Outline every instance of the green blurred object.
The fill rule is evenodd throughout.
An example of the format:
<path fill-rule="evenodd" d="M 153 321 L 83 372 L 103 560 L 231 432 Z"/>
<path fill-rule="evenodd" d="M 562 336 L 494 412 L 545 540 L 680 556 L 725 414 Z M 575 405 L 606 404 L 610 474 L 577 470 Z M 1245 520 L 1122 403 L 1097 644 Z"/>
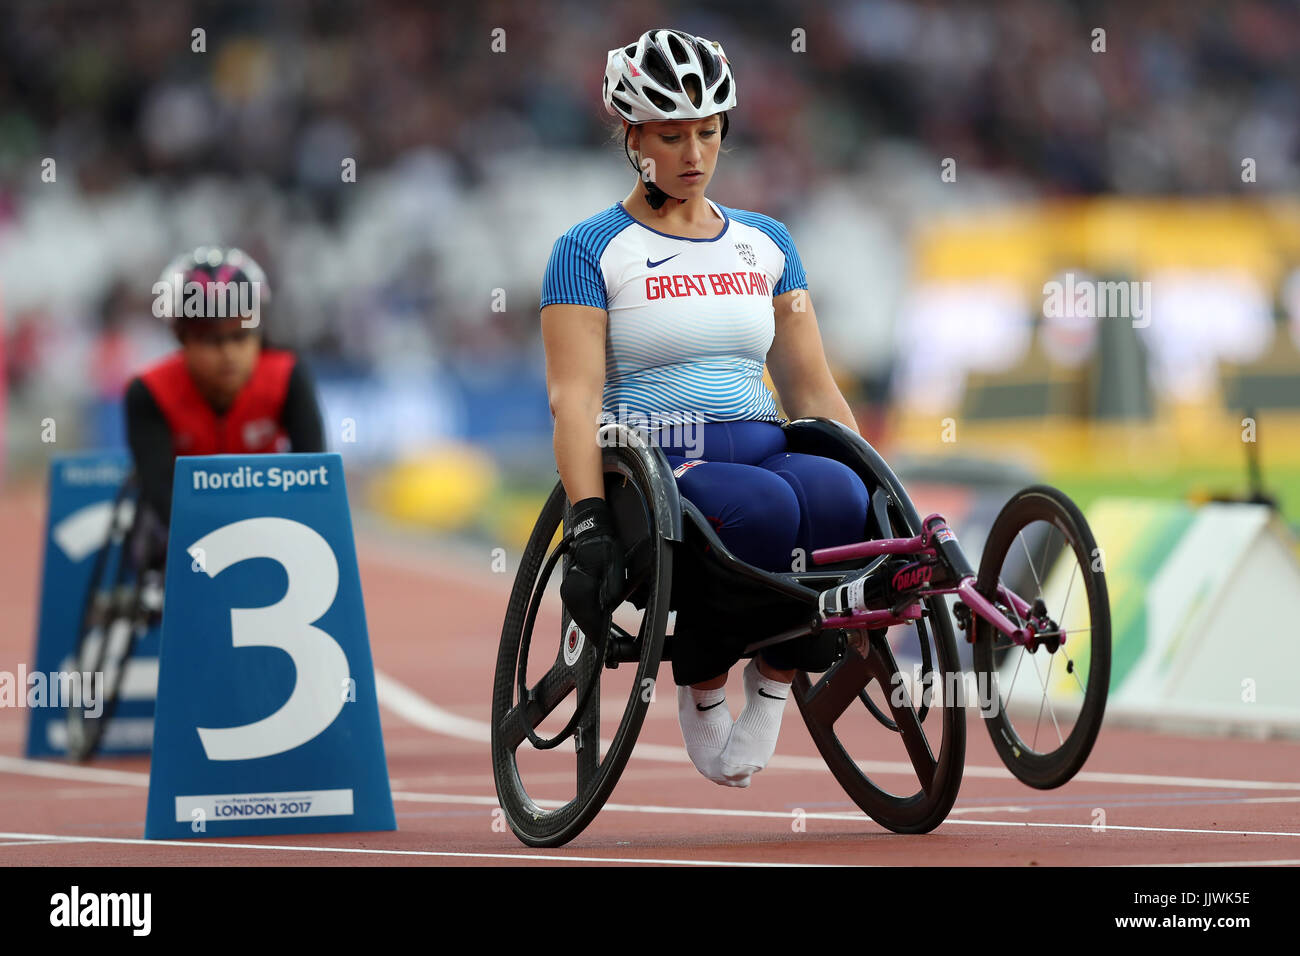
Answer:
<path fill-rule="evenodd" d="M 1120 475 L 1082 474 L 1067 470 L 1048 471 L 1048 480 L 1074 498 L 1085 511 L 1095 500 L 1105 497 L 1131 497 L 1186 501 L 1197 504 L 1211 500 L 1217 492 L 1236 491 L 1244 501 L 1251 493 L 1244 468 L 1234 463 L 1216 467 L 1187 467 L 1139 481 Z M 1267 491 L 1277 499 L 1280 512 L 1293 531 L 1300 533 L 1300 468 L 1270 468 L 1266 475 Z"/>

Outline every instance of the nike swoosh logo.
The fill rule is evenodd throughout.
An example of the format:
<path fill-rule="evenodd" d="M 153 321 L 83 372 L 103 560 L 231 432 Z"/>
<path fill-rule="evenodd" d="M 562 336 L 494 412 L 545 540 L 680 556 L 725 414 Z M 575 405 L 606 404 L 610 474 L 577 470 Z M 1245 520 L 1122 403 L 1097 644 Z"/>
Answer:
<path fill-rule="evenodd" d="M 674 255 L 654 262 L 652 262 L 648 257 L 646 261 L 646 267 L 652 269 L 659 266 L 673 258 L 676 258 L 679 254 Z"/>
<path fill-rule="evenodd" d="M 778 696 L 767 693 L 760 687 L 758 690 L 758 694 L 763 697 L 776 700 L 783 700 L 788 699 L 784 696 Z"/>
<path fill-rule="evenodd" d="M 707 711 L 713 709 L 722 704 L 725 703 L 725 698 L 712 705 L 702 706 L 697 703 L 696 705 L 697 711 Z"/>

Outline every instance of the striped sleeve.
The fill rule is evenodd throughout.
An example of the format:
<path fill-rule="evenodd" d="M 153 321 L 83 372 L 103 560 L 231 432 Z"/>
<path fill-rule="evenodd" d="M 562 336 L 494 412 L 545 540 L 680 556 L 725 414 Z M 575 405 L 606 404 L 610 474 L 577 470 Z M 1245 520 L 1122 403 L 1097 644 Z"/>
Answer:
<path fill-rule="evenodd" d="M 774 297 L 796 289 L 808 289 L 806 273 L 788 230 L 782 222 L 760 213 L 747 210 L 728 210 L 730 215 L 737 220 L 761 231 L 776 245 L 783 255 L 784 259 L 783 271 L 773 290 Z"/>
<path fill-rule="evenodd" d="M 554 245 L 544 276 L 542 286 L 541 307 L 558 303 L 568 303 L 607 309 L 608 305 L 606 286 L 598 258 L 590 247 L 569 232 L 558 239 Z"/>
<path fill-rule="evenodd" d="M 788 231 L 782 223 L 772 220 L 775 228 L 768 233 L 784 254 L 784 270 L 773 291 L 774 297 L 796 289 L 808 289 L 808 283 L 806 274 L 800 258 Z"/>

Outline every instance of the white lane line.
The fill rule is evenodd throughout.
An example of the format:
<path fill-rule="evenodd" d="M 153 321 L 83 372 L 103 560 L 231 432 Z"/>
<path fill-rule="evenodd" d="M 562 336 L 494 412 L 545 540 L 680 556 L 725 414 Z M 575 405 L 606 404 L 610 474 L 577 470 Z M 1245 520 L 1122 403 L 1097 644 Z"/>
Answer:
<path fill-rule="evenodd" d="M 1300 802 L 1300 797 L 1260 797 L 1256 798 L 1242 798 L 1238 800 L 1233 800 L 1234 803 L 1283 803 Z"/>
<path fill-rule="evenodd" d="M 485 743 L 490 741 L 491 728 L 489 723 L 451 713 L 393 678 L 376 670 L 375 675 L 379 703 L 410 723 L 436 734 Z M 1124 784 L 1139 786 L 1172 786 L 1220 789 L 1282 790 L 1300 791 L 1300 782 L 1282 782 L 1089 771 L 1079 772 L 1074 779 L 1081 782 Z M 688 764 L 689 758 L 682 747 L 637 742 L 631 760 L 644 759 Z M 789 756 L 777 754 L 769 763 L 770 768 L 827 772 L 825 762 L 819 757 Z M 915 777 L 915 770 L 910 763 L 901 761 L 859 761 L 858 765 L 870 775 L 893 774 Z M 966 765 L 962 775 L 971 778 L 1015 779 L 1004 766 Z M 608 746 L 609 741 L 602 739 L 602 746 Z"/>
<path fill-rule="evenodd" d="M 69 840 L 40 839 L 34 840 L 5 841 L 0 842 L 0 849 L 17 846 L 42 845 L 65 843 L 71 844 L 79 841 Z"/>
<path fill-rule="evenodd" d="M 622 865 L 637 863 L 644 864 L 695 866 L 774 867 L 823 867 L 831 864 L 758 861 L 723 861 L 668 858 L 611 857 L 537 854 L 527 852 L 505 853 L 411 850 L 236 843 L 203 841 L 195 842 L 16 833 L 0 833 L 0 839 L 17 839 L 56 842 L 189 848 L 225 848 L 288 852 L 342 853 L 351 854 L 474 859 L 497 859 L 525 862 L 531 861 L 600 863 Z"/>
<path fill-rule="evenodd" d="M 696 815 L 722 817 L 755 818 L 776 818 L 790 821 L 796 819 L 794 811 L 772 811 L 741 809 L 689 807 L 606 803 L 601 811 L 675 815 Z M 462 804 L 499 807 L 497 797 L 400 791 L 393 793 L 393 800 L 402 802 Z M 845 820 L 869 823 L 874 823 L 861 812 L 806 812 L 797 818 L 830 820 Z M 562 807 L 566 801 L 556 800 L 536 800 L 537 805 L 545 809 Z"/>
<path fill-rule="evenodd" d="M 148 786 L 149 773 L 114 770 L 82 766 L 42 760 L 0 756 L 0 773 L 9 773 L 21 775 L 131 786 Z"/>
<path fill-rule="evenodd" d="M 1087 782 L 1165 786 L 1182 786 L 1206 788 L 1300 791 L 1300 782 L 1274 782 L 1254 780 L 1156 775 L 1087 771 L 1081 771 L 1076 775 L 1075 780 Z"/>
<path fill-rule="evenodd" d="M 411 723 L 423 729 L 446 736 L 485 743 L 490 742 L 490 724 L 472 718 L 462 717 L 440 707 L 408 687 L 375 668 L 374 675 L 379 704 Z"/>
<path fill-rule="evenodd" d="M 1300 832 L 1286 831 L 1261 831 L 1194 828 L 1151 827 L 1108 824 L 1104 825 L 1104 831 L 1117 830 L 1134 832 L 1205 834 L 1247 836 L 1300 837 Z M 1085 823 L 1079 824 L 1021 821 L 947 820 L 944 825 L 959 825 L 1009 827 L 1026 827 L 1095 830 L 1094 825 Z"/>
<path fill-rule="evenodd" d="M 1063 806 L 1038 806 L 1014 804 L 1015 805 L 955 807 L 949 814 L 991 813 L 996 812 L 1020 813 L 1039 812 L 1054 812 L 1079 808 L 1079 805 Z M 1208 802 L 1217 805 L 1293 803 L 1300 802 L 1300 796 L 1271 796 L 1269 797 L 1225 797 Z M 1185 806 L 1194 807 L 1208 805 L 1207 801 L 1195 800 L 1181 800 L 1174 802 L 1166 802 L 1152 801 L 1130 806 L 1136 809 L 1180 807 Z"/>
<path fill-rule="evenodd" d="M 796 818 L 794 811 L 774 811 L 607 803 L 603 809 L 607 811 L 675 815 L 697 815 L 721 817 L 773 818 L 792 820 Z M 1283 836 L 1300 837 L 1300 832 L 1153 827 L 1108 824 L 1102 829 L 1141 832 L 1217 834 L 1258 836 Z M 393 793 L 394 800 L 407 802 L 454 803 L 497 807 L 497 797 L 489 796 L 398 791 Z M 1092 823 L 1062 823 L 1018 821 L 966 820 L 947 819 L 941 826 L 956 825 L 1057 828 L 1095 830 Z M 802 819 L 848 821 L 875 823 L 862 812 L 804 812 Z M 546 808 L 563 806 L 563 801 L 539 800 L 537 805 Z"/>
<path fill-rule="evenodd" d="M 1217 861 L 1185 863 L 1181 862 L 1173 863 L 1157 863 L 1123 864 L 1127 867 L 1203 867 L 1238 867 L 1261 866 L 1300 866 L 1300 859 L 1281 859 L 1276 860 Z"/>

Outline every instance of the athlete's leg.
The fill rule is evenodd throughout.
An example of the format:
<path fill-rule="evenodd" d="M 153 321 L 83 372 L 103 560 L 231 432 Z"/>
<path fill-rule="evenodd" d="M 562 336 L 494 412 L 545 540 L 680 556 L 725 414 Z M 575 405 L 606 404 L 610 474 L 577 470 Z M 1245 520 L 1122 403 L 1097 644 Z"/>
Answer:
<path fill-rule="evenodd" d="M 833 459 L 800 453 L 781 452 L 761 462 L 760 467 L 775 473 L 788 483 L 798 498 L 801 514 L 797 545 L 809 551 L 863 540 L 870 497 L 862 480 L 849 466 Z"/>
<path fill-rule="evenodd" d="M 791 487 L 779 477 L 755 466 L 668 455 L 682 495 L 703 513 L 725 545 L 741 560 L 773 571 L 788 567 L 799 524 L 798 502 Z M 730 668 L 751 638 L 750 634 L 725 632 L 715 624 L 693 627 L 685 612 L 679 610 L 675 631 L 674 676 L 678 686 L 679 721 L 687 751 L 698 770 L 719 785 L 748 787 L 752 770 L 745 764 L 723 763 L 723 757 L 735 733 L 725 697 L 725 685 Z"/>
<path fill-rule="evenodd" d="M 868 496 L 859 476 L 842 463 L 822 457 L 781 451 L 761 461 L 760 466 L 775 473 L 788 484 L 800 502 L 800 520 L 797 544 L 807 556 L 814 549 L 861 540 L 867 513 Z M 746 703 L 734 726 L 718 762 L 725 778 L 734 783 L 746 779 L 766 766 L 775 751 L 785 704 L 796 663 L 793 649 L 778 647 L 761 651 L 744 670 Z"/>
<path fill-rule="evenodd" d="M 864 540 L 870 498 L 861 478 L 848 466 L 836 460 L 807 454 L 782 452 L 762 461 L 761 466 L 773 472 L 789 483 L 800 503 L 800 523 L 796 546 L 801 549 L 806 558 L 814 550 Z M 779 647 L 763 652 L 764 663 L 778 679 L 791 680 L 796 662 L 797 648 Z"/>
<path fill-rule="evenodd" d="M 769 570 L 788 570 L 799 524 L 798 503 L 792 489 L 775 474 L 753 466 L 668 456 L 681 494 L 701 511 L 725 545 L 741 560 Z M 704 690 L 724 686 L 728 671 L 754 636 L 726 628 L 726 621 L 704 620 L 704 613 L 689 605 L 679 610 L 675 634 L 684 637 L 676 642 L 673 664 L 674 678 L 678 685 L 692 684 Z"/>
<path fill-rule="evenodd" d="M 769 571 L 789 571 L 800 524 L 800 506 L 794 491 L 786 481 L 771 471 L 748 465 L 698 459 L 685 459 L 668 455 L 680 492 L 700 510 L 726 546 L 741 560 Z"/>

